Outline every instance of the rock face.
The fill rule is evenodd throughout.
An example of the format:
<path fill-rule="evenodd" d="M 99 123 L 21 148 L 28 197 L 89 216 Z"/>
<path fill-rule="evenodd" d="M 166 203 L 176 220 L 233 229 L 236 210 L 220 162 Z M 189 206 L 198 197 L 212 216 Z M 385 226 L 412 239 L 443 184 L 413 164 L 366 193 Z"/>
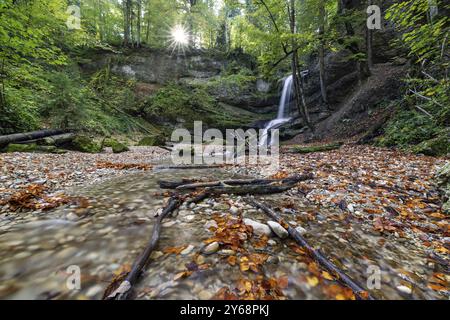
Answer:
<path fill-rule="evenodd" d="M 267 223 L 274 233 L 279 237 L 283 239 L 287 238 L 289 235 L 288 231 L 278 223 L 274 221 L 268 221 L 268 223 Z"/>
<path fill-rule="evenodd" d="M 442 196 L 443 205 L 442 208 L 443 212 L 447 214 L 450 214 L 450 162 L 447 162 L 444 166 L 439 169 L 436 175 L 436 180 L 440 191 Z"/>
<path fill-rule="evenodd" d="M 103 54 L 100 59 L 85 66 L 85 68 L 95 70 L 104 67 L 109 63 L 111 64 L 111 70 L 113 74 L 141 82 L 148 83 L 164 84 L 182 78 L 206 78 L 218 75 L 227 63 L 224 57 L 206 55 L 195 51 L 182 55 L 177 55 L 163 50 L 147 49 L 141 49 L 133 52 L 127 55 L 126 59 L 121 59 L 120 55 L 110 54 Z"/>
<path fill-rule="evenodd" d="M 263 235 L 270 236 L 272 233 L 271 229 L 265 224 L 246 218 L 242 221 L 247 225 L 250 225 L 253 229 L 254 234 L 259 235 Z"/>

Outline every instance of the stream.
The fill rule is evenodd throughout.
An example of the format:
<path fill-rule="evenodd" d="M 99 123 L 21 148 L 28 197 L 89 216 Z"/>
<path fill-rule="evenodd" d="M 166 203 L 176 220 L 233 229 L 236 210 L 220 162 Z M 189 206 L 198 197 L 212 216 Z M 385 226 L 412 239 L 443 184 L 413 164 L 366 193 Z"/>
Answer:
<path fill-rule="evenodd" d="M 189 170 L 162 170 L 127 175 L 88 187 L 74 189 L 71 194 L 90 199 L 87 208 L 67 206 L 37 215 L 30 214 L 9 228 L 7 219 L 0 221 L 0 226 L 7 229 L 0 236 L 0 299 L 101 299 L 113 276 L 131 264 L 142 251 L 150 237 L 155 214 L 164 205 L 164 197 L 159 194 L 158 180 L 178 180 L 189 177 L 217 179 L 243 176 L 223 169 Z M 135 299 L 210 299 L 224 287 L 236 288 L 236 283 L 244 279 L 285 279 L 280 299 L 326 299 L 345 298 L 345 289 L 301 254 L 292 249 L 293 241 L 273 237 L 261 247 L 250 241 L 244 241 L 243 251 L 235 253 L 222 249 L 210 255 L 202 254 L 203 240 L 213 237 L 213 232 L 209 228 L 215 219 L 236 220 L 240 216 L 267 223 L 267 216 L 247 205 L 242 197 L 223 196 L 215 199 L 207 199 L 193 207 L 183 207 L 164 221 L 160 242 L 135 290 Z M 288 194 L 267 196 L 260 199 L 276 207 L 287 201 L 295 200 L 294 208 L 283 213 L 286 220 L 307 230 L 305 237 L 314 245 L 333 257 L 333 261 L 366 288 L 369 267 L 375 266 L 381 269 L 381 288 L 369 291 L 380 299 L 444 299 L 444 295 L 427 288 L 426 283 L 439 266 L 428 264 L 424 251 L 407 242 L 394 242 L 364 230 L 363 225 L 350 219 L 340 220 L 338 211 L 320 209 L 311 205 L 294 190 Z M 241 256 L 262 253 L 267 257 L 259 272 L 243 271 L 238 266 L 226 262 L 229 255 Z M 81 289 L 70 289 L 67 284 L 69 266 L 77 266 L 81 272 Z M 204 270 L 196 270 L 186 277 L 176 278 L 178 274 L 193 265 L 207 265 Z M 185 247 L 180 254 L 164 253 L 165 248 Z M 398 289 L 410 281 L 415 284 L 411 293 Z M 239 212 L 230 213 L 232 206 Z M 76 218 L 83 211 L 84 218 Z"/>

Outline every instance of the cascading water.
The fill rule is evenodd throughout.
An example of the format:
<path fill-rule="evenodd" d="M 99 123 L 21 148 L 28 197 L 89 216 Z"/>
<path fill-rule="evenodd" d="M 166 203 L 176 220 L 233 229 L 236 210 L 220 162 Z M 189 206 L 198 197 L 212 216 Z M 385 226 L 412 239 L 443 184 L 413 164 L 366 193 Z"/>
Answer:
<path fill-rule="evenodd" d="M 293 80 L 293 76 L 291 75 L 284 80 L 282 94 L 280 100 L 277 118 L 269 122 L 264 128 L 260 138 L 260 146 L 266 145 L 268 138 L 270 130 L 279 127 L 290 120 L 288 109 L 289 103 L 291 99 Z M 272 138 L 270 143 L 272 146 Z"/>

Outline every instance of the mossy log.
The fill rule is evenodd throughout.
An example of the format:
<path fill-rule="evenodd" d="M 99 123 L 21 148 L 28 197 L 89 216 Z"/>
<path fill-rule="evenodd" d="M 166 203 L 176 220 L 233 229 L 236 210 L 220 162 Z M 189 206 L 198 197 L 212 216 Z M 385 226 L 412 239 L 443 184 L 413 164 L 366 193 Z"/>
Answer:
<path fill-rule="evenodd" d="M 303 154 L 319 152 L 330 151 L 338 149 L 344 144 L 340 143 L 333 143 L 331 144 L 322 145 L 316 146 L 303 146 L 305 147 L 300 146 L 296 146 L 292 148 L 289 152 L 292 153 L 298 153 Z"/>
<path fill-rule="evenodd" d="M 16 144 L 20 142 L 39 139 L 51 136 L 62 134 L 66 132 L 66 130 L 56 129 L 49 129 L 47 130 L 43 130 L 25 133 L 20 133 L 8 135 L 0 136 L 0 147 L 4 147 L 11 143 Z"/>

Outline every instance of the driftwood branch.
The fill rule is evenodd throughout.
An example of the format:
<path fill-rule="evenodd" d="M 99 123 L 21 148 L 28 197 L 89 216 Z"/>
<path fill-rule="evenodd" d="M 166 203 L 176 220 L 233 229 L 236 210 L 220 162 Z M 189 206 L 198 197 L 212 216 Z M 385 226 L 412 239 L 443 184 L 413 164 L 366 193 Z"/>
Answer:
<path fill-rule="evenodd" d="M 121 282 L 117 289 L 115 289 L 112 293 L 108 294 L 109 289 L 109 286 L 105 292 L 105 300 L 125 300 L 128 298 L 132 291 L 133 286 L 137 281 L 152 252 L 156 247 L 160 237 L 161 231 L 161 226 L 163 219 L 180 206 L 181 202 L 178 196 L 172 196 L 163 211 L 158 217 L 155 223 L 153 228 L 152 233 L 150 240 L 142 254 L 139 257 L 134 264 L 131 270 L 126 277 L 124 281 Z"/>
<path fill-rule="evenodd" d="M 429 101 L 441 107 L 446 108 L 443 105 L 436 101 L 417 92 L 411 89 L 409 89 L 409 92 L 413 93 L 413 94 L 422 99 L 425 100 Z"/>
<path fill-rule="evenodd" d="M 340 282 L 351 289 L 359 299 L 368 299 L 373 300 L 374 298 L 370 296 L 368 292 L 353 280 L 328 259 L 325 256 L 319 249 L 315 249 L 307 243 L 306 239 L 297 231 L 283 220 L 281 216 L 264 204 L 255 200 L 250 198 L 251 199 L 246 199 L 248 203 L 266 213 L 270 218 L 284 226 L 288 226 L 287 230 L 291 237 L 309 253 L 319 264 L 335 275 L 339 282 Z"/>
<path fill-rule="evenodd" d="M 166 169 L 181 170 L 185 170 L 204 169 L 222 168 L 228 165 L 162 165 L 160 166 L 156 166 L 155 169 Z"/>

